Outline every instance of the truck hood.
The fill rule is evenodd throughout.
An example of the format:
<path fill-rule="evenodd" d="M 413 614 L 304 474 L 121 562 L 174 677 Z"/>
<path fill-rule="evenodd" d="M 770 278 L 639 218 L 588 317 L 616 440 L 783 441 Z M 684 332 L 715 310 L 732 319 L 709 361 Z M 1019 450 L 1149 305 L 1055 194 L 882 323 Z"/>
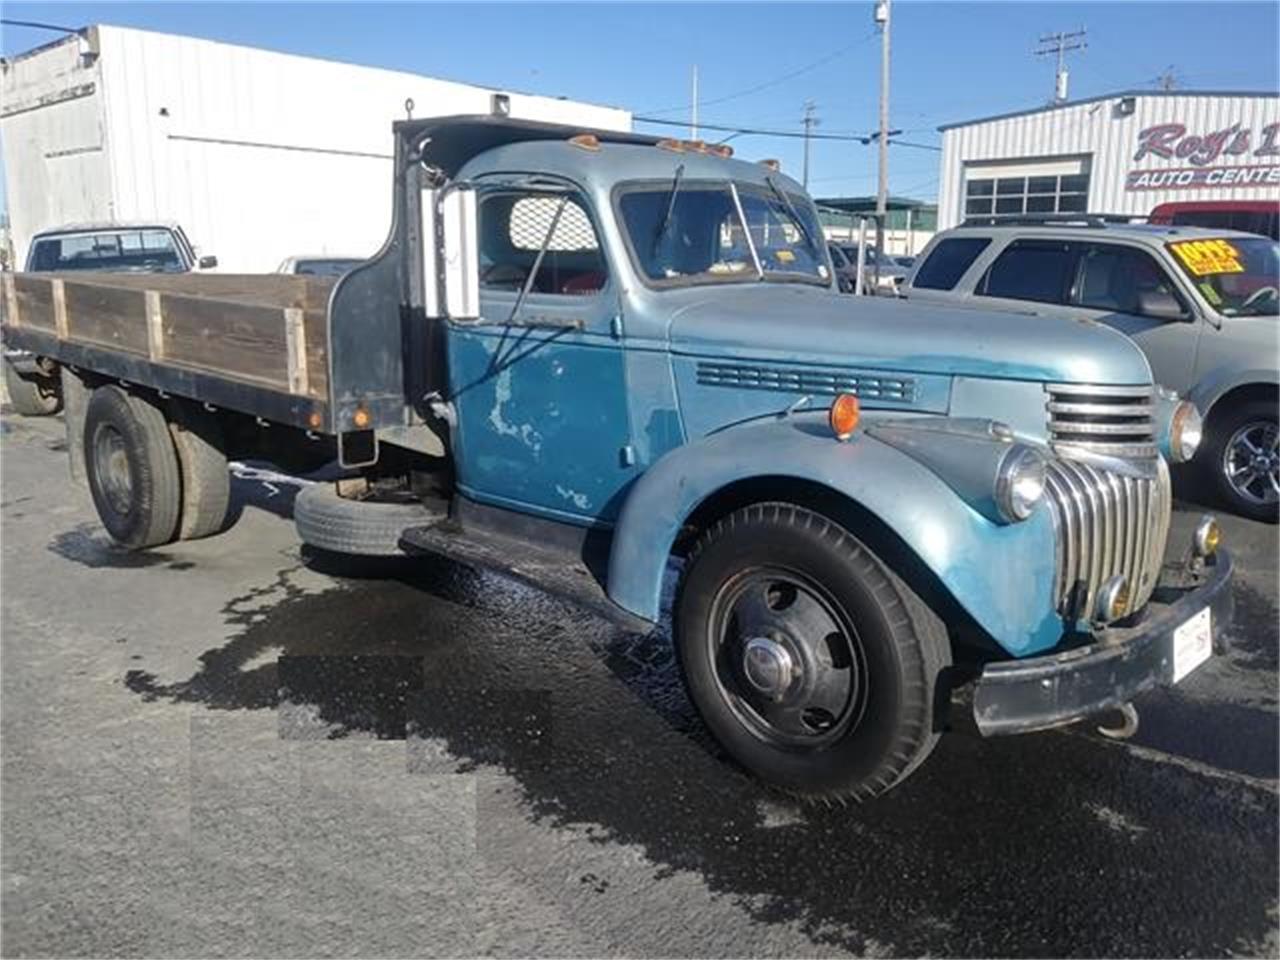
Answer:
<path fill-rule="evenodd" d="M 729 357 L 974 377 L 1062 383 L 1150 384 L 1151 371 L 1144 355 L 1126 336 L 1093 321 L 1035 317 L 1022 314 L 926 304 L 915 301 L 850 296 L 811 286 L 765 283 L 739 287 L 696 288 L 672 293 L 689 300 L 674 311 L 667 332 L 672 352 L 700 356 Z"/>

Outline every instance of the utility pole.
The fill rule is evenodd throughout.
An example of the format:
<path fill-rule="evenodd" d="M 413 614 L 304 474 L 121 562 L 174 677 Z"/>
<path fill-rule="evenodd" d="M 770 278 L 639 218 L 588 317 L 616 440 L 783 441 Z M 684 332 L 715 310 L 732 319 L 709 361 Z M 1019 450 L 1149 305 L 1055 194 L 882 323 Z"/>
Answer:
<path fill-rule="evenodd" d="M 815 104 L 812 100 L 805 102 L 803 119 L 804 133 L 802 185 L 807 189 L 808 182 L 811 132 L 812 128 L 821 122 L 814 116 Z"/>
<path fill-rule="evenodd" d="M 691 130 L 690 139 L 696 141 L 698 138 L 698 68 L 696 64 L 692 67 L 692 91 L 691 114 Z"/>
<path fill-rule="evenodd" d="M 877 0 L 874 10 L 874 21 L 881 31 L 881 68 L 879 114 L 877 215 L 881 222 L 877 230 L 883 230 L 883 222 L 887 209 L 888 189 L 889 86 L 890 78 L 890 0 Z"/>
<path fill-rule="evenodd" d="M 1170 65 L 1167 69 L 1156 77 L 1156 83 L 1162 91 L 1172 91 L 1176 88 L 1177 80 L 1174 66 Z"/>
<path fill-rule="evenodd" d="M 1079 30 L 1068 33 L 1059 32 L 1039 37 L 1039 46 L 1034 52 L 1037 56 L 1054 55 L 1056 59 L 1055 84 L 1053 103 L 1061 103 L 1067 100 L 1068 86 L 1068 73 L 1064 61 L 1064 54 L 1070 51 L 1085 49 L 1088 45 L 1083 41 L 1087 31 L 1082 26 Z"/>

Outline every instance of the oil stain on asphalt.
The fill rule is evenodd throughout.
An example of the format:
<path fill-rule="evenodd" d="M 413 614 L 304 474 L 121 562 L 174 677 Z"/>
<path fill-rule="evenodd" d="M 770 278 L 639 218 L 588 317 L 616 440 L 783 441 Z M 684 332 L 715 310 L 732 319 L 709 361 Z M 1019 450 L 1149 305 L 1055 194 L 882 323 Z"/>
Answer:
<path fill-rule="evenodd" d="M 142 669 L 128 672 L 124 684 L 145 700 L 199 703 L 218 710 L 278 710 L 282 737 L 406 739 L 406 775 L 498 768 L 516 782 L 526 817 L 553 826 L 596 824 L 598 839 L 641 846 L 661 877 L 691 870 L 762 923 L 798 922 L 816 945 L 917 955 L 1212 955 L 1257 949 L 1275 930 L 1278 797 L 1266 783 L 1149 758 L 1089 735 L 1044 734 L 986 742 L 961 734 L 948 735 L 921 770 L 888 796 L 856 808 L 809 807 L 777 796 L 733 767 L 711 741 L 682 693 L 666 634 L 626 635 L 534 591 L 442 561 L 358 561 L 304 553 L 306 566 L 335 578 L 333 589 L 307 594 L 290 586 L 290 572 L 228 604 L 223 615 L 235 633 L 225 645 L 202 654 L 199 671 L 184 681 L 163 684 Z M 1260 776 L 1275 776 L 1256 758 L 1246 759 Z M 508 802 L 495 794 L 477 799 L 481 807 Z M 582 884 L 601 893 L 599 878 L 583 877 Z"/>

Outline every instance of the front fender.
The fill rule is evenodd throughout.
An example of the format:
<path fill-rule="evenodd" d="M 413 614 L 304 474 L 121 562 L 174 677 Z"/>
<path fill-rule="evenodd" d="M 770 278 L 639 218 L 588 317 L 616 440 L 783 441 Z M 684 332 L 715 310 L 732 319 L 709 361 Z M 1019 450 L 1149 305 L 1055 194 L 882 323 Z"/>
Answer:
<path fill-rule="evenodd" d="M 635 483 L 623 507 L 612 542 L 608 586 L 610 597 L 626 610 L 655 622 L 660 616 L 662 579 L 672 544 L 686 519 L 704 500 L 736 481 L 765 477 L 817 483 L 856 502 L 891 528 L 933 573 L 965 611 L 1005 650 L 1016 657 L 1048 649 L 1059 641 L 1064 627 L 1054 608 L 1055 538 L 1049 510 L 1043 503 L 1027 521 L 1007 525 L 992 522 L 970 506 L 942 479 L 915 459 L 862 430 L 846 443 L 834 439 L 822 416 L 798 415 L 753 421 L 676 448 L 664 456 Z"/>
<path fill-rule="evenodd" d="M 1186 398 L 1194 404 L 1203 416 L 1207 417 L 1212 407 L 1226 394 L 1237 387 L 1256 384 L 1275 386 L 1280 383 L 1280 376 L 1275 368 L 1267 369 L 1262 368 L 1246 369 L 1237 364 L 1225 363 L 1206 372 L 1188 392 Z"/>

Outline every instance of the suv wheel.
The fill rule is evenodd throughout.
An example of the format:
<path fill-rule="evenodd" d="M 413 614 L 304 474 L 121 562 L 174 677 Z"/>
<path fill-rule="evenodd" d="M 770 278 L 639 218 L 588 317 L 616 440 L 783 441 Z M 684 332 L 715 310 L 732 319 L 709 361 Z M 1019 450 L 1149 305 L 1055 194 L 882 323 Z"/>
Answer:
<path fill-rule="evenodd" d="M 1209 471 L 1220 498 L 1233 512 L 1257 520 L 1275 522 L 1280 508 L 1280 432 L 1275 404 L 1265 401 L 1255 401 L 1239 405 L 1213 421 L 1206 444 L 1204 466 Z"/>

